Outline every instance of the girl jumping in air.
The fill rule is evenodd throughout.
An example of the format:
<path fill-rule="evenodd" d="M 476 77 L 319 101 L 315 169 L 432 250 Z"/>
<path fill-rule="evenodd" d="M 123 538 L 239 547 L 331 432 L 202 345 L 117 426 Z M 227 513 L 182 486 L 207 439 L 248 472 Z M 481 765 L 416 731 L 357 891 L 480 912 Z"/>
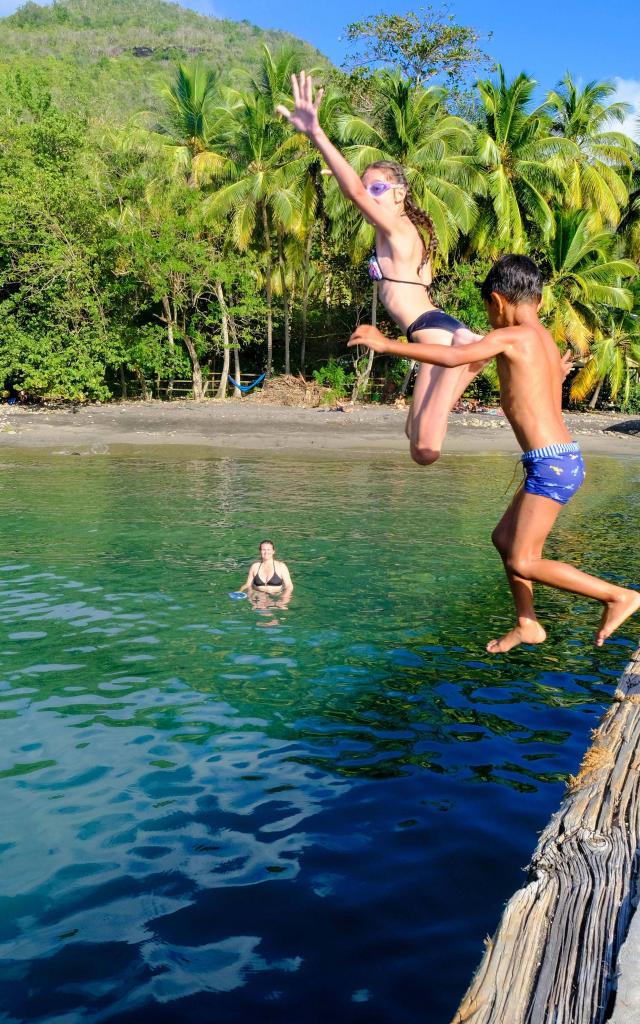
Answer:
<path fill-rule="evenodd" d="M 432 259 L 437 243 L 431 218 L 413 202 L 403 167 L 391 161 L 379 161 L 368 165 L 361 178 L 326 136 L 317 117 L 324 90 L 319 89 L 314 100 L 312 79 L 302 71 L 292 77 L 294 110 L 279 105 L 277 111 L 317 147 L 345 196 L 357 206 L 376 231 L 376 244 L 368 266 L 369 276 L 378 283 L 382 302 L 409 341 L 451 346 L 456 331 L 456 345 L 475 341 L 479 338 L 433 304 L 431 297 Z M 449 411 L 485 363 L 477 363 L 456 367 L 445 367 L 421 363 L 406 428 L 412 458 L 419 464 L 429 465 L 439 458 L 446 431 Z"/>

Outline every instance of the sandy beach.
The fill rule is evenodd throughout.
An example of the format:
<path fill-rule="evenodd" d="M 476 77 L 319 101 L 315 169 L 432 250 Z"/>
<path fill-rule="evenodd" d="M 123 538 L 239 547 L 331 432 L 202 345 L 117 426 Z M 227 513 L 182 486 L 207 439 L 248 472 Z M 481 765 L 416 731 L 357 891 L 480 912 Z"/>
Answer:
<path fill-rule="evenodd" d="M 0 406 L 0 448 L 43 448 L 85 451 L 93 446 L 132 445 L 202 445 L 225 451 L 262 451 L 322 453 L 407 452 L 407 442 L 403 432 L 406 410 L 389 407 L 357 406 L 343 411 L 321 408 L 289 407 L 242 401 L 195 403 L 191 401 L 141 401 L 97 405 L 51 408 Z M 614 455 L 640 455 L 640 416 L 599 413 L 570 413 L 566 417 L 569 428 L 587 452 Z M 517 452 L 518 447 L 510 427 L 500 413 L 452 413 L 445 449 L 446 453 Z"/>

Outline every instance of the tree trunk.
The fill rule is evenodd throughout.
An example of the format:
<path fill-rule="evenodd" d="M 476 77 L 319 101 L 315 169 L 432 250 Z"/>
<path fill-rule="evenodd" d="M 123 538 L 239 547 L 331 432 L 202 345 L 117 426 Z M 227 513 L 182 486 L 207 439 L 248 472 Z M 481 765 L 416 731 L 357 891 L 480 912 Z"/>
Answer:
<path fill-rule="evenodd" d="M 589 403 L 589 408 L 593 410 L 596 406 L 603 385 L 603 381 L 599 381 L 597 385 L 592 397 Z"/>
<path fill-rule="evenodd" d="M 408 369 L 404 379 L 399 393 L 401 397 L 405 396 L 411 377 L 415 367 L 416 363 L 415 361 L 411 361 Z"/>
<path fill-rule="evenodd" d="M 222 318 L 223 352 L 223 365 L 221 374 L 221 378 L 216 398 L 221 399 L 225 397 L 227 388 L 230 360 L 229 326 L 228 319 L 228 313 L 221 282 L 216 281 L 215 286 L 215 291 L 220 307 Z"/>
<path fill-rule="evenodd" d="M 142 373 L 139 368 L 133 366 L 133 372 L 139 382 L 141 394 L 141 399 L 145 402 L 148 398 L 148 393 L 147 388 L 146 381 Z"/>
<path fill-rule="evenodd" d="M 124 371 L 124 364 L 121 363 L 119 367 L 119 373 L 121 389 L 121 400 L 127 400 L 127 388 L 126 379 Z"/>
<path fill-rule="evenodd" d="M 195 401 L 203 401 L 204 397 L 202 371 L 195 348 L 192 341 L 185 331 L 183 339 L 189 355 L 192 365 L 192 380 L 193 396 Z"/>
<path fill-rule="evenodd" d="M 272 299 L 272 275 L 271 242 L 267 210 L 263 203 L 261 206 L 262 213 L 263 227 L 265 238 L 266 270 L 267 319 L 267 361 L 266 370 L 268 376 L 271 372 L 273 355 L 273 322 Z"/>
<path fill-rule="evenodd" d="M 241 371 L 240 369 L 239 350 L 238 346 L 234 346 L 233 352 L 234 354 L 234 377 L 238 384 L 240 383 L 240 375 Z M 242 393 L 239 388 L 234 388 L 234 398 L 242 398 Z"/>
<path fill-rule="evenodd" d="M 305 376 L 307 330 L 309 287 L 310 267 L 311 251 L 313 235 L 313 231 L 310 230 L 305 241 L 304 252 L 303 277 L 302 327 L 301 336 L 300 359 L 300 372 L 303 377 Z"/>
<path fill-rule="evenodd" d="M 234 361 L 234 376 L 238 385 L 241 383 L 240 378 L 240 365 L 239 352 L 240 348 L 235 321 L 232 313 L 229 312 L 229 326 L 232 342 Z M 234 391 L 233 398 L 242 398 L 242 393 L 239 387 L 234 387 Z"/>
<path fill-rule="evenodd" d="M 277 237 L 278 249 L 278 255 L 284 315 L 284 339 L 285 361 L 285 374 L 290 375 L 290 306 L 288 289 L 286 281 L 286 269 L 285 265 L 283 235 L 282 230 L 278 227 Z"/>
<path fill-rule="evenodd" d="M 365 393 L 372 370 L 374 355 L 374 350 L 369 348 L 367 360 L 363 371 L 359 371 L 358 366 L 359 360 L 356 360 L 355 366 L 356 378 L 352 392 L 351 399 L 351 404 L 354 404 L 358 395 Z M 371 314 L 371 322 L 374 327 L 377 325 L 377 305 L 378 289 L 377 282 L 373 282 L 372 291 Z"/>
<path fill-rule="evenodd" d="M 168 295 L 162 295 L 162 301 L 164 320 L 166 325 L 168 342 L 171 353 L 171 361 L 173 366 L 175 344 L 174 333 L 175 311 L 172 313 Z M 168 382 L 167 393 L 167 397 L 171 398 L 173 390 L 174 380 L 172 375 Z"/>
<path fill-rule="evenodd" d="M 234 317 L 227 307 L 221 284 L 220 285 L 220 296 L 227 313 L 228 323 L 228 328 L 231 339 L 231 346 L 234 356 L 234 371 L 235 379 L 238 385 L 240 384 L 240 367 L 239 352 L 240 346 Z M 233 398 L 242 398 L 242 393 L 239 387 L 234 386 Z"/>

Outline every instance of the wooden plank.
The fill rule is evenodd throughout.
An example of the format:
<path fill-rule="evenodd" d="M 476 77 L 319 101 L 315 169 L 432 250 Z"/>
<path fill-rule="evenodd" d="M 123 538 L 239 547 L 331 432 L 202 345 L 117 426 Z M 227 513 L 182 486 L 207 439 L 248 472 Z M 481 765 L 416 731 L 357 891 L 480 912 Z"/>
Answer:
<path fill-rule="evenodd" d="M 626 934 L 638 882 L 640 834 L 640 647 L 620 678 L 612 705 L 593 735 L 577 777 L 571 779 L 561 805 L 541 835 L 528 870 L 528 883 L 509 900 L 493 940 L 487 940 L 485 952 L 474 978 L 453 1019 L 453 1024 L 605 1024 L 615 981 L 618 952 Z"/>

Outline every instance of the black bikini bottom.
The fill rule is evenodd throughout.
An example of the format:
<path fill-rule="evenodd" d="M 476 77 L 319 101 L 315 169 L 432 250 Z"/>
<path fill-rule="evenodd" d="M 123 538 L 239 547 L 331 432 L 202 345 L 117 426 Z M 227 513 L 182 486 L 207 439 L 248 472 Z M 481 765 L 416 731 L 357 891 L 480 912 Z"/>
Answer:
<path fill-rule="evenodd" d="M 462 322 L 438 309 L 433 309 L 422 314 L 407 328 L 406 333 L 407 340 L 411 343 L 413 333 L 426 329 L 436 329 L 448 331 L 452 333 L 465 326 Z"/>

